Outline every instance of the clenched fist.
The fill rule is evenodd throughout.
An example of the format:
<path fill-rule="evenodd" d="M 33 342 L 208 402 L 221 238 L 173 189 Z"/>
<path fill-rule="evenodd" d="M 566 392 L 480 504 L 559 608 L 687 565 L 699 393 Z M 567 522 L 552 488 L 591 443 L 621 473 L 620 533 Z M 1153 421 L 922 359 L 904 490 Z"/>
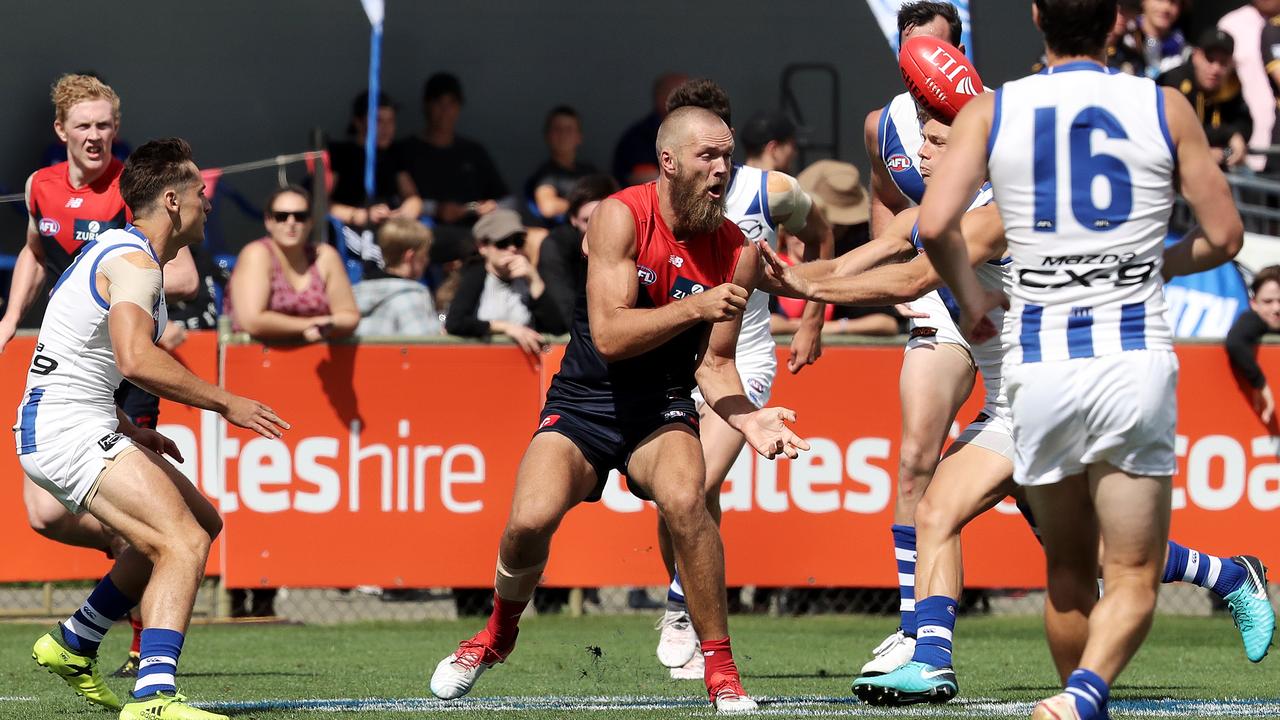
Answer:
<path fill-rule="evenodd" d="M 733 283 L 725 283 L 689 297 L 687 301 L 695 306 L 698 316 L 702 321 L 715 322 L 730 321 L 740 316 L 746 307 L 749 294 L 747 290 Z"/>

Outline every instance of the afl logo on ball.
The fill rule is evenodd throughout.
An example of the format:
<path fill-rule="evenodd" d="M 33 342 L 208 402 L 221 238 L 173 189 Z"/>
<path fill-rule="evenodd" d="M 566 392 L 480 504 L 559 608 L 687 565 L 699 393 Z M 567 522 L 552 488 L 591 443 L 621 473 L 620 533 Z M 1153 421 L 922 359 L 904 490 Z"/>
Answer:
<path fill-rule="evenodd" d="M 638 277 L 641 284 L 645 286 L 652 285 L 657 279 L 657 273 L 652 269 L 642 265 L 637 266 Z"/>
<path fill-rule="evenodd" d="M 48 237 L 52 237 L 58 234 L 60 230 L 60 225 L 55 218 L 42 218 L 38 224 L 38 230 L 41 235 Z"/>
<path fill-rule="evenodd" d="M 899 172 L 907 170 L 912 167 L 912 161 L 907 155 L 901 154 L 896 154 L 886 159 L 886 166 L 890 171 Z"/>

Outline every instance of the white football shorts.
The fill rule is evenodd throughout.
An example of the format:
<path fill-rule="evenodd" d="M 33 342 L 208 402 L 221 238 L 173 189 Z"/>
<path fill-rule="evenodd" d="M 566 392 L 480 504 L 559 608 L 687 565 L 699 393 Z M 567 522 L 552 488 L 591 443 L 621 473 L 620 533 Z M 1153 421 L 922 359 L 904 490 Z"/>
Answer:
<path fill-rule="evenodd" d="M 1046 485 L 1083 472 L 1088 465 L 1104 461 L 1129 474 L 1156 477 L 1171 476 L 1176 472 L 1175 438 L 1178 361 L 1175 353 L 1167 350 L 1134 350 L 1095 357 L 1005 366 L 1015 445 L 1015 481 L 1021 485 Z"/>
<path fill-rule="evenodd" d="M 18 456 L 25 474 L 55 497 L 73 514 L 86 511 L 85 502 L 90 496 L 107 462 L 134 446 L 132 441 L 111 427 L 90 424 L 79 428 L 62 430 L 54 439 L 42 440 L 36 451 Z"/>

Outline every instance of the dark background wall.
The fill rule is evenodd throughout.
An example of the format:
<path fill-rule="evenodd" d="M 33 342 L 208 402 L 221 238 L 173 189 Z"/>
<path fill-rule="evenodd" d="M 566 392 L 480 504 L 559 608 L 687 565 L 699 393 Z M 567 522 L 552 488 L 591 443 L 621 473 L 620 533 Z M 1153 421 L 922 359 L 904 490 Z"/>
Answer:
<path fill-rule="evenodd" d="M 549 107 L 566 102 L 581 110 L 587 138 L 581 156 L 607 169 L 615 137 L 648 109 L 653 76 L 667 69 L 714 77 L 730 91 L 738 119 L 779 104 L 779 76 L 790 62 L 830 63 L 839 70 L 840 156 L 865 167 L 860 133 L 864 114 L 901 90 L 894 57 L 862 0 L 735 0 L 622 2 L 569 0 L 389 0 L 383 63 L 383 86 L 401 103 L 400 134 L 416 132 L 422 123 L 419 99 L 423 78 L 440 69 L 460 75 L 468 98 L 459 129 L 488 145 L 509 185 L 517 188 L 542 157 L 541 122 Z M 310 128 L 343 134 L 351 98 L 366 87 L 369 27 L 358 0 L 228 0 L 200 4 L 134 0 L 92 10 L 74 0 L 47 0 L 9 5 L 0 30 L 0 97 L 5 99 L 3 139 L 0 143 L 0 187 L 16 193 L 52 138 L 48 85 L 62 72 L 92 69 L 105 76 L 123 98 L 122 136 L 135 144 L 152 137 L 177 134 L 190 139 L 203 166 L 219 166 L 305 149 Z M 1027 0 L 972 0 L 977 66 L 989 86 L 1023 74 L 1040 52 Z M 829 94 L 813 79 L 797 84 L 818 136 L 831 135 Z M 225 180 L 257 201 L 276 180 L 276 172 L 266 171 Z M 223 228 L 234 247 L 260 230 L 234 210 L 222 209 Z M 0 247 L 13 248 L 20 241 L 24 219 L 18 212 L 0 207 Z"/>

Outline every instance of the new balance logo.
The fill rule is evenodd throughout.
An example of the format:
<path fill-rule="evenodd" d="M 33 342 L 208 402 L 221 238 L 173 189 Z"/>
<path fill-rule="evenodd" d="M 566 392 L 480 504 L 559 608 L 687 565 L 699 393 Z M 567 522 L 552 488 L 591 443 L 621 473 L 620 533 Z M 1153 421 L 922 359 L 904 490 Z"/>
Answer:
<path fill-rule="evenodd" d="M 64 207 L 69 208 L 80 208 L 83 202 L 83 198 L 77 197 L 71 197 L 67 202 Z"/>

